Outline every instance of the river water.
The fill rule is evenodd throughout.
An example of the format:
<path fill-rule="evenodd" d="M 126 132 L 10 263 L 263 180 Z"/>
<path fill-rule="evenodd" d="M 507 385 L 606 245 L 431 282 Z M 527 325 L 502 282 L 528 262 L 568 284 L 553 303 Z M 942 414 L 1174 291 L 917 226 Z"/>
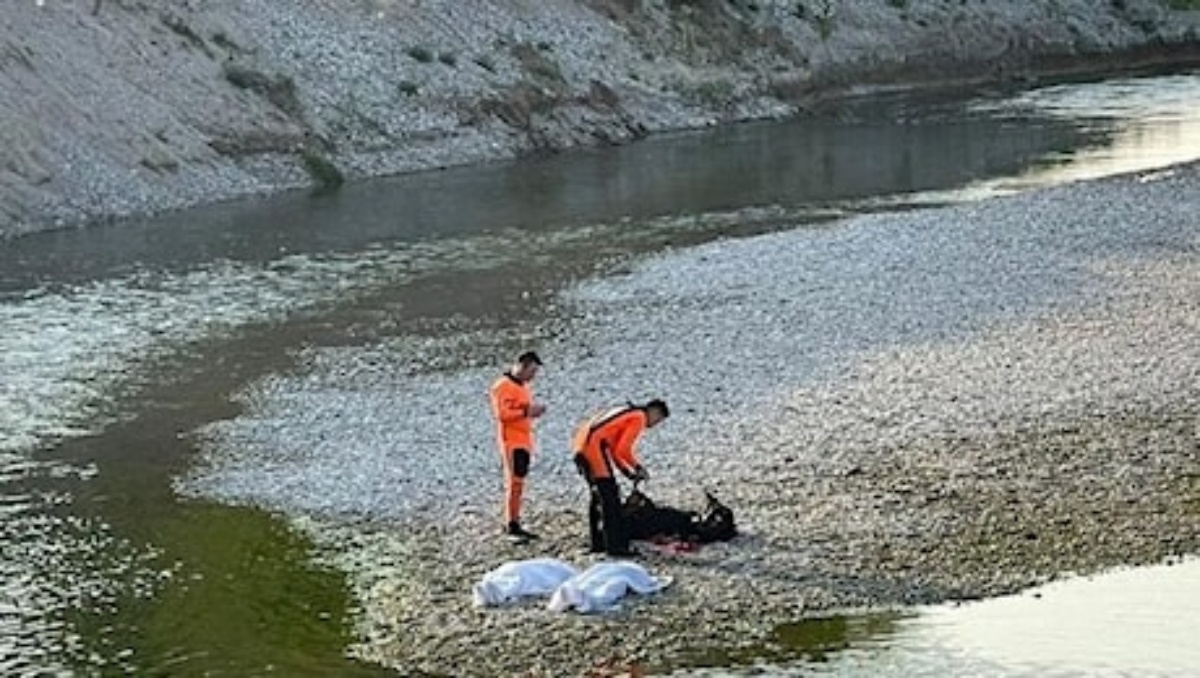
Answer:
<path fill-rule="evenodd" d="M 1150 567 L 1112 571 L 1100 576 L 1059 581 L 1014 595 L 989 600 L 859 615 L 818 618 L 779 627 L 770 646 L 714 655 L 709 668 L 703 661 L 679 673 L 708 676 L 743 675 L 870 676 L 889 677 L 928 676 L 1192 676 L 1200 665 L 1200 649 L 1193 640 L 1200 634 L 1200 561 L 1189 560 Z"/>
<path fill-rule="evenodd" d="M 466 322 L 489 331 L 477 352 L 502 354 L 527 330 L 521 315 L 549 315 L 555 294 L 573 281 L 603 273 L 603 262 L 647 252 L 837 219 L 838 215 L 980 199 L 1113 173 L 1146 170 L 1200 157 L 1200 75 L 1178 74 L 987 93 L 961 100 L 875 99 L 808 119 L 667 136 L 626 147 L 357 184 L 331 197 L 296 195 L 202 209 L 141 222 L 24 237 L 0 247 L 0 528 L 0 671 L 17 676 L 154 669 L 162 673 L 252 675 L 263 673 L 375 674 L 377 670 L 345 659 L 355 602 L 341 574 L 311 558 L 311 546 L 278 515 L 222 499 L 270 495 L 264 488 L 210 486 L 182 497 L 176 483 L 193 472 L 199 443 L 193 432 L 241 411 L 236 395 L 249 383 L 293 371 L 313 347 L 367 347 L 387 337 L 418 337 Z M 936 672 L 945 642 L 907 631 L 884 636 L 916 639 L 897 652 Z M 968 629 L 970 623 L 925 610 L 912 623 L 886 619 L 883 626 Z M 970 658 L 951 672 L 997 666 L 1002 674 L 1037 674 L 1040 669 Z M 398 506 L 365 504 L 353 510 L 383 516 Z M 834 622 L 852 628 L 879 626 L 869 618 Z M 806 665 L 804 650 L 776 663 Z M 1135 587 L 1153 593 L 1159 578 L 1149 577 Z"/>

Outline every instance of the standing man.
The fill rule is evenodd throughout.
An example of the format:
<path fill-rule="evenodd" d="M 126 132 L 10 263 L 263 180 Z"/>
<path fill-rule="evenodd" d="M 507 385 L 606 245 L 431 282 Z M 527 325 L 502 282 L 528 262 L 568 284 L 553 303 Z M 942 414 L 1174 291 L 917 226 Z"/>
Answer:
<path fill-rule="evenodd" d="M 612 556 L 633 556 L 621 512 L 621 499 L 613 468 L 635 482 L 647 480 L 649 476 L 636 455 L 635 444 L 644 430 L 655 426 L 669 416 L 668 406 L 663 400 L 654 399 L 641 406 L 630 404 L 604 412 L 583 423 L 576 431 L 572 444 L 575 463 L 590 487 L 589 520 L 590 547 L 592 552 L 604 552 Z"/>
<path fill-rule="evenodd" d="M 496 422 L 499 451 L 501 455 L 505 484 L 504 518 L 506 522 L 505 533 L 519 539 L 537 539 L 536 535 L 524 529 L 521 524 L 521 508 L 525 479 L 528 473 L 534 448 L 533 424 L 545 411 L 545 406 L 533 401 L 530 385 L 543 362 L 535 352 L 527 351 L 519 356 L 511 368 L 496 380 L 490 390 L 491 409 Z"/>

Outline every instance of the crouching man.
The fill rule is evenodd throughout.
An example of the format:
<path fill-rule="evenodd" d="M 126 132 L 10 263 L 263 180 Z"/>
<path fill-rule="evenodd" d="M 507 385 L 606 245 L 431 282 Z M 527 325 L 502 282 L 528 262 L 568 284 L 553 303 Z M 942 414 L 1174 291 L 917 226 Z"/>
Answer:
<path fill-rule="evenodd" d="M 574 461 L 590 488 L 589 519 L 590 548 L 592 552 L 604 552 L 612 556 L 630 556 L 637 555 L 630 548 L 628 535 L 622 519 L 620 493 L 614 473 L 614 468 L 633 481 L 648 480 L 648 473 L 638 459 L 635 446 L 644 429 L 652 428 L 669 416 L 667 404 L 663 400 L 655 399 L 639 406 L 631 404 L 603 412 L 587 420 L 577 429 L 572 442 Z"/>

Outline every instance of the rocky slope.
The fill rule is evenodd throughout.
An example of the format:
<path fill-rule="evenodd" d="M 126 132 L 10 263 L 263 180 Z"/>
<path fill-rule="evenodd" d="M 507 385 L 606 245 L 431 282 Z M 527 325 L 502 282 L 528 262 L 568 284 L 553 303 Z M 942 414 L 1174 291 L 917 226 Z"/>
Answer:
<path fill-rule="evenodd" d="M 823 99 L 870 86 L 922 85 L 1019 78 L 1052 71 L 1114 68 L 1148 60 L 1187 61 L 1200 55 L 1198 32 L 1158 0 L 1058 0 L 1038 4 L 1019 0 L 552 0 L 291 0 L 178 0 L 8 0 L 0 17 L 0 237 L 304 186 L 330 186 L 351 178 L 425 169 L 582 145 L 623 142 L 651 132 L 796 113 Z"/>

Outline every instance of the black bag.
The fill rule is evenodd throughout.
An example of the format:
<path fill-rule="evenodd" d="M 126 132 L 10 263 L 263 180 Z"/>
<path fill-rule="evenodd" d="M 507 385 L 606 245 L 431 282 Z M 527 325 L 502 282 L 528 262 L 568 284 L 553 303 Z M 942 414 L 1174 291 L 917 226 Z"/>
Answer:
<path fill-rule="evenodd" d="M 690 542 L 709 543 L 716 541 L 728 541 L 737 535 L 733 512 L 709 492 L 705 493 L 708 504 L 704 513 L 683 510 L 671 507 L 658 505 L 635 486 L 623 503 L 622 512 L 627 533 L 631 539 L 646 540 L 658 538 L 677 539 Z"/>
<path fill-rule="evenodd" d="M 707 508 L 697 527 L 698 540 L 703 543 L 710 543 L 716 541 L 728 541 L 737 535 L 736 525 L 733 510 L 724 505 L 711 493 L 706 491 Z"/>

